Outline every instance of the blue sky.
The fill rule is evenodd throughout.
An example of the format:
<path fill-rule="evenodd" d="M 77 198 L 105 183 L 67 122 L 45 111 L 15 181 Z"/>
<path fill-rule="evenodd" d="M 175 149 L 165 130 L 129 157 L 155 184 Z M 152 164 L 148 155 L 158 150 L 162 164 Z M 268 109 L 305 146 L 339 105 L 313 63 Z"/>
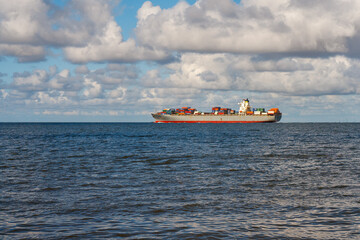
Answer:
<path fill-rule="evenodd" d="M 163 0 L 146 1 L 72 0 L 61 1 L 27 0 L 0 1 L 0 122 L 93 121 L 152 121 L 151 112 L 167 107 L 191 106 L 203 111 L 208 111 L 214 106 L 238 108 L 237 102 L 243 98 L 249 98 L 253 107 L 279 107 L 283 113 L 283 122 L 350 122 L 359 121 L 360 89 L 360 48 L 358 44 L 360 37 L 360 4 L 357 0 L 337 1 L 320 1 L 280 0 L 270 1 L 262 0 L 224 1 L 210 0 L 167 1 Z"/>

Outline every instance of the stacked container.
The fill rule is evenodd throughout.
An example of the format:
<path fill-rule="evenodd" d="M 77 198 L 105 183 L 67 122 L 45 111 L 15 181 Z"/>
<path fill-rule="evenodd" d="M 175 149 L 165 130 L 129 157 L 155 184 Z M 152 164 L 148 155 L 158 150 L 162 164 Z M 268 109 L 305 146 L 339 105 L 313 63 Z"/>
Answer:
<path fill-rule="evenodd" d="M 175 110 L 174 109 L 174 113 L 180 115 L 188 115 L 196 113 L 194 112 L 197 111 L 195 108 L 187 107 L 181 107 L 183 108 L 179 108 Z"/>
<path fill-rule="evenodd" d="M 235 110 L 233 110 L 229 108 L 213 107 L 212 110 L 212 114 L 217 114 L 221 115 L 228 114 L 235 114 Z"/>
<path fill-rule="evenodd" d="M 272 115 L 277 113 L 281 113 L 280 112 L 278 108 L 273 108 L 271 109 L 267 112 L 269 115 Z"/>
<path fill-rule="evenodd" d="M 216 114 L 220 111 L 221 107 L 213 107 L 212 110 L 212 114 L 215 114 L 216 112 Z"/>

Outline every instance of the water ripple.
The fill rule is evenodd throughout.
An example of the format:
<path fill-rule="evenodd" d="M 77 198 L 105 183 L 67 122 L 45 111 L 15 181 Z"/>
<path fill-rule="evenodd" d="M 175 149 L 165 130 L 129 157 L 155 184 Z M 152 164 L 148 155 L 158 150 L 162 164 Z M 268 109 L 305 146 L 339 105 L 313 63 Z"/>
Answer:
<path fill-rule="evenodd" d="M 360 148 L 358 144 L 360 124 L 195 124 L 0 124 L 0 192 L 0 235 L 5 238 L 26 239 L 122 238 L 127 239 L 360 239 L 359 225 L 360 219 L 359 203 L 360 195 L 359 172 Z"/>

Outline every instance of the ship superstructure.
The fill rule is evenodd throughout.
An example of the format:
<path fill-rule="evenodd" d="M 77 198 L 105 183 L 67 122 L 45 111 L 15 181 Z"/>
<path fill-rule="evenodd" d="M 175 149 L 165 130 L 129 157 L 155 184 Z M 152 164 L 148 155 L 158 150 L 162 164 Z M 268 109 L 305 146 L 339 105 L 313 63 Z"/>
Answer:
<path fill-rule="evenodd" d="M 201 112 L 194 108 L 188 107 L 164 109 L 162 112 L 152 113 L 156 123 L 249 123 L 272 122 L 277 122 L 281 120 L 282 114 L 278 108 L 272 108 L 267 111 L 263 108 L 251 108 L 250 103 L 248 99 L 244 99 L 239 103 L 240 107 L 238 111 L 229 108 L 215 107 L 212 108 L 212 112 Z"/>

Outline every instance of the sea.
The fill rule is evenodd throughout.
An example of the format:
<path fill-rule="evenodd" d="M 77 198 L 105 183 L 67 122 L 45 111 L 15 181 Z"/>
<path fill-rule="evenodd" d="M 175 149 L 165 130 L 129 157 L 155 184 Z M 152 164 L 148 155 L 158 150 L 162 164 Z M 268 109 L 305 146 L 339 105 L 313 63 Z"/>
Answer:
<path fill-rule="evenodd" d="M 230 124 L 167 124 L 145 123 L 0 123 L 0 239 L 253 239 L 360 239 L 360 123 L 280 123 Z"/>

